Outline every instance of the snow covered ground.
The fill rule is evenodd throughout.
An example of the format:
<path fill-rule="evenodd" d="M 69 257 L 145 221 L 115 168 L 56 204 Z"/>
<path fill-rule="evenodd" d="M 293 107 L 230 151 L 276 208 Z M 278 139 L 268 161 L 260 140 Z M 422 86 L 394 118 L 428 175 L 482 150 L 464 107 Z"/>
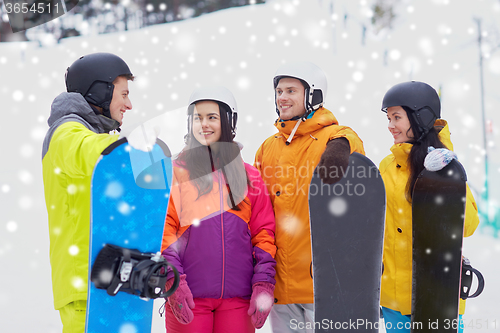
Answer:
<path fill-rule="evenodd" d="M 500 185 L 498 144 L 500 52 L 495 52 L 500 42 L 500 2 L 492 0 L 475 0 L 473 6 L 457 1 L 442 0 L 398 1 L 392 31 L 383 31 L 376 35 L 369 29 L 363 36 L 363 26 L 370 27 L 370 7 L 374 1 L 322 0 L 286 0 L 220 11 L 194 19 L 127 32 L 67 39 L 58 44 L 39 47 L 37 43 L 0 43 L 0 102 L 3 120 L 0 124 L 1 159 L 0 172 L 0 331 L 5 332 L 61 332 L 61 326 L 57 312 L 53 310 L 50 275 L 48 233 L 41 172 L 41 144 L 47 128 L 46 122 L 52 101 L 64 88 L 64 71 L 80 55 L 100 51 L 113 52 L 125 59 L 138 79 L 130 84 L 133 109 L 125 115 L 124 133 L 145 121 L 155 122 L 161 129 L 160 138 L 167 142 L 174 153 L 179 151 L 185 131 L 185 114 L 187 99 L 195 86 L 212 83 L 223 84 L 233 91 L 239 106 L 238 140 L 244 144 L 243 157 L 250 164 L 260 143 L 275 131 L 273 124 L 276 117 L 273 100 L 272 77 L 277 67 L 284 61 L 307 60 L 317 63 L 328 74 L 329 86 L 326 107 L 333 111 L 341 124 L 351 126 L 364 141 L 367 154 L 376 164 L 387 154 L 392 143 L 380 105 L 385 91 L 394 84 L 411 79 L 425 81 L 441 90 L 443 106 L 442 116 L 449 121 L 455 148 L 468 173 L 471 188 L 481 191 L 484 181 L 482 136 L 476 18 L 482 18 L 484 33 L 486 114 L 491 123 L 488 141 L 490 156 L 491 196 L 498 203 Z M 466 332 L 500 332 L 499 277 L 500 241 L 479 231 L 465 241 L 464 254 L 485 274 L 486 286 L 483 295 L 468 302 L 466 316 Z M 164 332 L 162 319 L 155 315 L 153 332 Z M 271 332 L 267 323 L 261 332 Z"/>

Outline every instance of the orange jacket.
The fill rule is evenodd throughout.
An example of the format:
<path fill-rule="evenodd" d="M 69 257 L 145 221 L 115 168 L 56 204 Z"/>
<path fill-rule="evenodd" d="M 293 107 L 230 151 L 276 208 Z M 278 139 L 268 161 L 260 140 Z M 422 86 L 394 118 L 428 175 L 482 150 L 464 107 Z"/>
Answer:
<path fill-rule="evenodd" d="M 272 201 L 276 220 L 276 244 L 277 248 L 276 257 L 276 278 L 275 301 L 279 304 L 310 303 L 314 302 L 313 294 L 311 250 L 308 197 L 309 185 L 314 171 L 329 140 L 344 137 L 350 142 L 351 153 L 355 151 L 364 154 L 363 143 L 354 131 L 348 127 L 339 125 L 333 114 L 325 108 L 321 108 L 314 113 L 313 117 L 300 124 L 290 144 L 286 145 L 287 140 L 297 121 L 275 122 L 278 133 L 268 138 L 257 151 L 254 164 L 260 172 L 265 183 Z"/>

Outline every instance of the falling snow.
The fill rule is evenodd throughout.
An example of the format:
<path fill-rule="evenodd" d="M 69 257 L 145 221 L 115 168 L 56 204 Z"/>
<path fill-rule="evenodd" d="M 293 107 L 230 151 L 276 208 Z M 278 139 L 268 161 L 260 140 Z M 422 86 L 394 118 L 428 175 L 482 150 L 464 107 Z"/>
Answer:
<path fill-rule="evenodd" d="M 260 311 L 265 311 L 271 308 L 274 302 L 274 300 L 270 295 L 266 293 L 261 293 L 256 299 L 256 306 L 259 312 Z"/>
<path fill-rule="evenodd" d="M 134 324 L 130 323 L 125 323 L 125 324 L 121 326 L 118 333 L 137 333 L 138 331 L 138 329 Z"/>
<path fill-rule="evenodd" d="M 334 216 L 338 217 L 344 215 L 347 211 L 348 207 L 348 203 L 345 199 L 341 197 L 336 197 L 338 198 L 333 198 L 330 202 L 328 208 L 329 208 L 329 212 Z"/>
<path fill-rule="evenodd" d="M 115 182 L 110 182 L 106 188 L 104 195 L 110 198 L 116 199 L 122 196 L 124 191 L 123 185 L 121 183 L 114 181 Z"/>
<path fill-rule="evenodd" d="M 377 164 L 388 154 L 392 141 L 380 106 L 383 95 L 389 87 L 403 80 L 423 80 L 440 90 L 443 104 L 441 116 L 448 121 L 455 150 L 467 171 L 469 184 L 477 200 L 484 185 L 482 127 L 480 108 L 477 27 L 474 18 L 482 18 L 485 43 L 491 40 L 492 46 L 484 45 L 485 107 L 491 130 L 487 139 L 490 162 L 490 196 L 498 205 L 500 193 L 500 155 L 497 151 L 500 116 L 500 98 L 497 89 L 500 72 L 500 55 L 494 38 L 499 34 L 498 16 L 500 12 L 498 1 L 488 0 L 476 1 L 473 7 L 461 1 L 437 0 L 422 2 L 403 2 L 395 8 L 397 15 L 392 30 L 382 30 L 376 35 L 370 28 L 363 38 L 363 26 L 371 27 L 373 1 L 323 0 L 300 1 L 274 0 L 266 4 L 224 10 L 189 20 L 124 32 L 64 39 L 59 43 L 49 34 L 38 42 L 0 43 L 0 98 L 4 120 L 1 125 L 2 159 L 0 178 L 1 200 L 0 259 L 3 269 L 2 281 L 10 286 L 29 286 L 37 292 L 29 299 L 40 306 L 30 321 L 26 320 L 26 299 L 17 297 L 14 287 L 0 291 L 0 310 L 5 318 L 11 318 L 16 327 L 1 328 L 13 331 L 60 332 L 61 328 L 58 313 L 53 310 L 50 272 L 47 216 L 44 198 L 41 165 L 41 145 L 47 129 L 46 122 L 52 100 L 64 89 L 64 72 L 71 62 L 84 53 L 113 50 L 128 62 L 137 79 L 129 85 L 133 109 L 126 112 L 122 133 L 130 132 L 141 122 L 150 121 L 165 129 L 160 135 L 175 156 L 183 146 L 183 137 L 186 131 L 185 112 L 189 96 L 195 87 L 208 84 L 226 84 L 236 96 L 240 120 L 236 139 L 243 144 L 242 157 L 251 164 L 259 144 L 275 132 L 274 121 L 276 117 L 271 79 L 277 67 L 285 61 L 308 60 L 315 62 L 327 72 L 329 88 L 325 106 L 334 112 L 340 123 L 354 128 L 364 142 L 367 155 Z M 491 263 L 500 261 L 500 242 L 478 232 L 464 243 L 464 252 L 491 282 L 500 277 L 500 269 Z M 466 319 L 498 320 L 500 287 L 490 282 L 479 298 L 468 301 Z M 21 259 L 34 257 L 39 266 L 23 266 L 27 274 L 19 275 Z M 332 214 L 343 214 L 348 207 L 338 203 L 331 204 Z M 118 199 L 122 190 L 115 184 L 109 188 L 108 196 Z M 164 332 L 163 319 L 158 317 L 153 325 L 153 332 Z M 285 232 L 298 233 L 296 220 L 292 216 Z M 119 213 L 131 214 L 133 207 L 122 202 Z M 71 283 L 80 288 L 86 287 L 83 280 L 76 276 Z M 75 195 L 81 188 L 68 183 L 67 192 Z M 120 333 L 137 332 L 136 327 L 124 326 Z M 62 228 L 53 228 L 50 232 L 62 235 Z M 92 31 L 88 21 L 81 25 Z M 48 209 L 62 209 L 55 203 Z M 33 248 L 40 249 L 40 254 L 33 254 Z"/>
<path fill-rule="evenodd" d="M 120 202 L 117 206 L 118 211 L 123 215 L 128 215 L 130 214 L 132 209 L 130 205 L 128 203 L 124 202 Z"/>
<path fill-rule="evenodd" d="M 12 233 L 16 232 L 18 228 L 18 224 L 14 221 L 8 221 L 6 225 L 6 229 L 7 231 Z"/>
<path fill-rule="evenodd" d="M 108 284 L 112 281 L 113 277 L 113 272 L 109 269 L 102 269 L 99 273 L 98 280 L 103 284 Z"/>

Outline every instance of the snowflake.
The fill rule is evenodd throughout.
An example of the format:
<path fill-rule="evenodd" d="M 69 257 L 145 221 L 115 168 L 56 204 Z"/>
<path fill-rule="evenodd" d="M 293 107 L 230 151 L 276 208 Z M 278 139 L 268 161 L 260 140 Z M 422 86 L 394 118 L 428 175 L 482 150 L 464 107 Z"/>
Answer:
<path fill-rule="evenodd" d="M 13 92 L 12 97 L 14 100 L 15 101 L 19 102 L 23 100 L 24 96 L 23 92 L 19 90 L 17 90 Z"/>
<path fill-rule="evenodd" d="M 7 221 L 6 227 L 7 231 L 13 233 L 18 230 L 18 226 L 17 222 L 13 221 L 9 221 L 8 223 Z"/>
<path fill-rule="evenodd" d="M 31 173 L 29 171 L 25 170 L 20 170 L 18 176 L 20 181 L 25 184 L 31 184 L 33 181 L 33 177 Z"/>
<path fill-rule="evenodd" d="M 348 205 L 345 199 L 338 197 L 331 200 L 328 207 L 331 214 L 338 217 L 344 215 L 347 211 Z"/>
<path fill-rule="evenodd" d="M 84 280 L 80 277 L 74 277 L 71 279 L 71 283 L 73 287 L 80 290 L 84 290 L 85 288 L 85 284 Z"/>
<path fill-rule="evenodd" d="M 129 215 L 131 212 L 131 207 L 125 202 L 121 202 L 117 207 L 118 211 L 123 215 Z"/>
<path fill-rule="evenodd" d="M 77 191 L 77 186 L 73 184 L 71 184 L 67 186 L 67 190 L 68 194 L 72 195 L 76 193 Z"/>
<path fill-rule="evenodd" d="M 256 299 L 256 306 L 258 311 L 263 312 L 264 312 L 270 309 L 272 306 L 274 302 L 273 298 L 268 294 L 264 293 L 262 294 L 260 294 Z"/>
<path fill-rule="evenodd" d="M 122 196 L 124 191 L 124 189 L 121 183 L 114 181 L 108 184 L 105 191 L 105 196 L 110 197 L 108 198 L 116 199 Z"/>
<path fill-rule="evenodd" d="M 99 271 L 98 279 L 100 283 L 104 284 L 108 284 L 112 281 L 113 277 L 113 272 L 109 269 L 103 269 L 100 273 Z"/>
<path fill-rule="evenodd" d="M 119 328 L 119 332 L 117 333 L 137 333 L 138 331 L 137 327 L 134 324 L 130 323 L 125 323 Z"/>
<path fill-rule="evenodd" d="M 71 245 L 68 249 L 68 251 L 70 255 L 74 256 L 78 255 L 79 251 L 79 247 L 76 245 Z"/>
<path fill-rule="evenodd" d="M 22 196 L 19 200 L 19 206 L 21 209 L 26 210 L 30 209 L 33 205 L 33 199 L 29 196 Z"/>

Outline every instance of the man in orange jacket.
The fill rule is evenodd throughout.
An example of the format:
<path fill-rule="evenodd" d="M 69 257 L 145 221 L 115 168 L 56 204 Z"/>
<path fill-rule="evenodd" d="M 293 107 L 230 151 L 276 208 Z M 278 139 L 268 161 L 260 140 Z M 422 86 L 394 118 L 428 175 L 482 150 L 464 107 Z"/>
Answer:
<path fill-rule="evenodd" d="M 276 277 L 275 302 L 270 315 L 273 333 L 290 332 L 314 332 L 314 318 L 314 303 L 308 197 L 309 185 L 314 171 L 316 167 L 324 183 L 333 184 L 342 178 L 342 171 L 347 169 L 349 156 L 353 152 L 364 154 L 363 143 L 356 133 L 348 127 L 339 125 L 332 112 L 323 107 L 327 90 L 327 80 L 324 72 L 314 64 L 306 62 L 284 64 L 276 73 L 274 79 L 276 110 L 279 116 L 275 123 L 278 132 L 265 140 L 256 153 L 255 164 L 265 183 L 272 201 L 276 220 Z"/>

